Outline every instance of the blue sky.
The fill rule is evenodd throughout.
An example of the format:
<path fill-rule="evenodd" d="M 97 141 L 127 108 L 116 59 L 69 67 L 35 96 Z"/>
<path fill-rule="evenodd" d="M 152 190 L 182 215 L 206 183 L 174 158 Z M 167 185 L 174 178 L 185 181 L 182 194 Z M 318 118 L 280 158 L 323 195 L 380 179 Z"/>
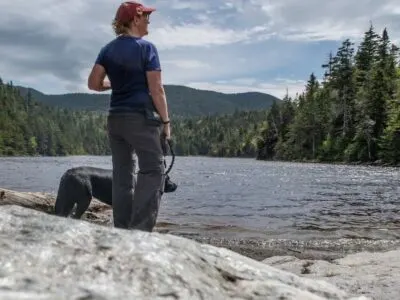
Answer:
<path fill-rule="evenodd" d="M 371 1 L 367 0 L 338 0 L 329 2 L 313 0 L 230 0 L 226 1 L 196 0 L 149 0 L 142 3 L 158 8 L 151 16 L 150 33 L 146 38 L 157 46 L 163 69 L 163 80 L 165 84 L 175 84 L 230 93 L 249 91 L 259 91 L 282 97 L 288 89 L 291 95 L 301 91 L 311 72 L 319 77 L 322 73 L 321 64 L 325 62 L 330 51 L 335 51 L 346 37 L 357 43 L 372 22 L 379 34 L 386 25 L 392 41 L 400 42 L 400 2 L 392 0 Z M 0 2 L 0 76 L 6 81 L 12 80 L 16 84 L 32 87 L 46 93 L 88 92 L 85 81 L 100 48 L 114 37 L 110 24 L 120 1 L 108 0 L 72 0 L 66 1 L 40 0 L 34 1 L 14 0 Z"/>

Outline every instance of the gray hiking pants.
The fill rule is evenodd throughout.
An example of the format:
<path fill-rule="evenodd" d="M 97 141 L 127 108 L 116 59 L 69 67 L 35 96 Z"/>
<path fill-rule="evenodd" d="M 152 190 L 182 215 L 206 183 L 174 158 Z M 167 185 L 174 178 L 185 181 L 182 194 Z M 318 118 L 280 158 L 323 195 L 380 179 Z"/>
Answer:
<path fill-rule="evenodd" d="M 112 158 L 113 172 L 112 195 L 113 218 L 115 227 L 129 229 L 137 229 L 151 232 L 155 226 L 160 204 L 161 197 L 164 185 L 164 172 L 163 155 L 160 138 L 162 126 L 154 126 L 146 124 L 144 115 L 140 113 L 110 113 L 108 117 L 108 132 Z M 139 166 L 139 171 L 136 179 L 135 173 L 136 161 L 135 154 L 137 155 Z"/>

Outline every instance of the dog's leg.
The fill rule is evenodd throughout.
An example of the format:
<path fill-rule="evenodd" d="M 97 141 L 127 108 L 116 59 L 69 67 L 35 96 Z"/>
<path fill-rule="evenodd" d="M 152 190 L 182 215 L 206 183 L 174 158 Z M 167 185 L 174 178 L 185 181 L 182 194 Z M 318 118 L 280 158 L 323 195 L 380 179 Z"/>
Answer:
<path fill-rule="evenodd" d="M 68 217 L 70 214 L 75 204 L 75 198 L 70 196 L 70 192 L 73 188 L 73 180 L 71 180 L 71 174 L 67 171 L 68 172 L 64 173 L 60 180 L 60 182 L 56 200 L 55 205 L 55 215 L 63 217 Z"/>
<path fill-rule="evenodd" d="M 76 208 L 75 212 L 72 217 L 79 220 L 88 208 L 90 204 L 92 197 L 92 188 L 90 180 L 87 174 L 82 175 L 77 173 L 73 178 L 70 190 L 69 190 L 71 198 L 75 199 L 76 204 Z"/>
<path fill-rule="evenodd" d="M 75 212 L 73 216 L 73 218 L 78 219 L 80 219 L 85 212 L 89 207 L 92 199 L 92 197 L 91 195 L 87 193 L 89 191 L 86 191 L 85 195 L 80 196 L 79 200 L 77 203 L 76 211 Z"/>
<path fill-rule="evenodd" d="M 74 206 L 75 202 L 70 199 L 66 198 L 64 194 L 60 193 L 57 196 L 55 206 L 55 215 L 63 217 L 68 217 L 70 214 Z"/>
<path fill-rule="evenodd" d="M 70 216 L 76 202 L 77 208 L 75 214 L 72 216 L 79 219 L 85 211 L 89 205 L 91 200 L 90 183 L 88 179 L 80 176 L 75 173 L 66 173 L 61 179 L 57 197 L 55 205 L 55 214 L 59 216 L 66 217 Z"/>

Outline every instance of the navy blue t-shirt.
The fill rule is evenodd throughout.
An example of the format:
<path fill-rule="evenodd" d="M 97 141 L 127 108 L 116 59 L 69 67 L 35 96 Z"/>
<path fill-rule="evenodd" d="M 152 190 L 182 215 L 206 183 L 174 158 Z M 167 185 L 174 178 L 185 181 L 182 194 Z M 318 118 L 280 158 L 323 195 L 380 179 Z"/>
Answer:
<path fill-rule="evenodd" d="M 150 42 L 139 38 L 128 36 L 118 36 L 113 40 L 101 49 L 95 63 L 103 66 L 110 81 L 112 89 L 110 107 L 110 111 L 127 110 L 141 108 L 151 103 L 151 100 L 146 75 L 146 71 L 161 71 L 158 53 L 156 47 Z"/>

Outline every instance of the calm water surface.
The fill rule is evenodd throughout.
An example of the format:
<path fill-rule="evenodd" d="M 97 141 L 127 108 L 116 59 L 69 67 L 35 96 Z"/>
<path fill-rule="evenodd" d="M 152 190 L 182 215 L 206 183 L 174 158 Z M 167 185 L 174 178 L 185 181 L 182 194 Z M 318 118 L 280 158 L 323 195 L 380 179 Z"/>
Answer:
<path fill-rule="evenodd" d="M 164 195 L 158 221 L 184 232 L 198 232 L 250 237 L 307 239 L 316 238 L 349 238 L 356 237 L 372 239 L 398 239 L 400 235 L 400 170 L 396 168 L 274 162 L 263 162 L 252 159 L 238 159 L 191 157 L 177 157 L 170 177 L 180 185 L 175 193 Z M 22 191 L 45 192 L 56 193 L 61 175 L 69 167 L 84 165 L 111 168 L 111 157 L 74 156 L 76 157 L 34 158 L 0 158 L 0 187 Z"/>

